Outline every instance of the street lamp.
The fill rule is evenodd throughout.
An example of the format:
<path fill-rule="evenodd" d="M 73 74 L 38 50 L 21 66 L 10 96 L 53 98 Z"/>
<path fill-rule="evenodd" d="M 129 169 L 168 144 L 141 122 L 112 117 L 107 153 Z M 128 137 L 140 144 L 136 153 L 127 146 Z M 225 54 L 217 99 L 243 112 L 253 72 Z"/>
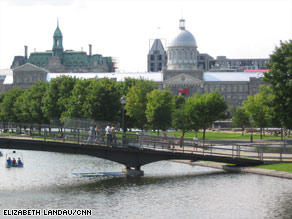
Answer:
<path fill-rule="evenodd" d="M 122 111 L 122 126 L 123 130 L 122 143 L 123 147 L 124 145 L 124 141 L 126 136 L 125 129 L 125 120 L 124 116 L 125 118 L 124 112 L 124 108 L 126 104 L 126 97 L 121 97 Z"/>

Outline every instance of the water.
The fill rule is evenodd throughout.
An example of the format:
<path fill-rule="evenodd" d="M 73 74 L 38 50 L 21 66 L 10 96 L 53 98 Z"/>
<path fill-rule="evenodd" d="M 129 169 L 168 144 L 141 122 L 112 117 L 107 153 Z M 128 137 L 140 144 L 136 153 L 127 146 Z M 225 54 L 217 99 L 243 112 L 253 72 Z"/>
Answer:
<path fill-rule="evenodd" d="M 203 167 L 199 167 L 168 161 L 163 161 L 143 166 L 145 176 L 140 178 L 129 178 L 125 177 L 111 178 L 79 178 L 69 177 L 70 173 L 77 172 L 120 171 L 124 166 L 113 162 L 93 157 L 81 155 L 72 155 L 57 153 L 29 151 L 17 151 L 22 153 L 24 160 L 24 168 L 12 168 L 8 169 L 4 167 L 5 156 L 0 159 L 0 218 L 3 218 L 3 209 L 90 209 L 94 218 L 185 218 L 276 218 L 292 218 L 292 181 L 290 180 L 250 174 L 232 174 L 221 171 Z M 67 217 L 48 217 L 52 218 L 69 218 Z M 4 153 L 12 152 L 4 149 Z M 9 218 L 20 218 L 18 217 L 5 217 Z"/>

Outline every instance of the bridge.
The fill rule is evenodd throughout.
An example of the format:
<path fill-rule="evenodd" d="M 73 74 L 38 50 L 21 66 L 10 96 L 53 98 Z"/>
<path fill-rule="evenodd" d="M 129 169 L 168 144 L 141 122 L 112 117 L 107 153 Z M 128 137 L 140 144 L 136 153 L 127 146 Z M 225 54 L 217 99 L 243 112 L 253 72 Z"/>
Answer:
<path fill-rule="evenodd" d="M 292 162 L 292 146 L 283 143 L 277 144 L 265 144 L 267 143 L 251 144 L 246 142 L 226 141 L 215 141 L 201 142 L 195 146 L 191 139 L 185 139 L 181 142 L 178 138 L 168 137 L 162 137 L 146 135 L 115 133 L 114 137 L 107 139 L 102 130 L 98 135 L 90 135 L 86 129 L 41 126 L 37 125 L 26 126 L 14 124 L 4 126 L 0 124 L 0 130 L 2 130 L 0 137 L 0 148 L 11 149 L 31 150 L 55 152 L 89 155 L 113 161 L 125 165 L 124 172 L 130 172 L 135 171 L 142 174 L 141 166 L 154 162 L 165 160 L 179 160 L 208 161 L 232 164 L 239 166 L 253 166 L 271 162 Z"/>

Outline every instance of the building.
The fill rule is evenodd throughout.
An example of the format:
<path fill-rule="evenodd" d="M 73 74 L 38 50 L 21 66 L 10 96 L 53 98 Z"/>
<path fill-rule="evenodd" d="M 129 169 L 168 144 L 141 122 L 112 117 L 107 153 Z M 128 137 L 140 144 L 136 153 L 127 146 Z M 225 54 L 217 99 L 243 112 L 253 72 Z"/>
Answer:
<path fill-rule="evenodd" d="M 193 34 L 185 29 L 185 20 L 181 19 L 179 25 L 179 32 L 171 42 L 167 48 L 167 64 L 166 69 L 163 70 L 163 88 L 167 88 L 171 91 L 173 95 L 182 94 L 186 96 L 192 95 L 198 93 L 213 92 L 216 88 L 223 95 L 228 105 L 238 106 L 250 95 L 256 94 L 259 90 L 259 85 L 263 83 L 262 79 L 263 75 L 262 72 L 239 72 L 227 71 L 211 72 L 212 64 L 216 64 L 217 60 L 213 60 L 212 57 L 207 54 L 199 54 L 197 50 L 197 43 Z M 204 70 L 209 69 L 209 72 Z"/>
<path fill-rule="evenodd" d="M 190 68 L 190 61 L 192 61 L 192 69 L 196 68 L 204 71 L 223 72 L 242 72 L 246 70 L 246 69 L 251 70 L 251 69 L 256 70 L 267 69 L 266 65 L 269 61 L 269 58 L 255 59 L 231 59 L 224 56 L 217 56 L 215 60 L 213 57 L 206 53 L 200 53 L 197 49 L 197 43 L 194 37 L 190 32 L 185 29 L 185 20 L 181 19 L 179 23 L 179 27 L 180 31 L 177 36 L 172 40 L 168 46 L 167 53 L 163 47 L 160 39 L 155 39 L 155 40 L 148 54 L 148 58 L 147 62 L 148 66 L 148 72 L 159 71 L 161 70 L 161 64 L 163 68 L 164 67 L 168 66 L 168 70 L 178 69 L 180 68 L 184 68 L 186 63 Z M 157 63 L 154 54 L 155 53 L 159 56 L 166 57 L 167 62 L 163 62 Z M 155 67 L 160 65 L 160 68 Z M 166 56 L 163 54 L 167 54 Z"/>
<path fill-rule="evenodd" d="M 0 70 L 0 91 L 6 91 L 14 87 L 25 88 L 31 87 L 38 80 L 49 81 L 54 78 L 64 75 L 85 79 L 94 78 L 109 78 L 117 81 L 121 81 L 128 77 L 152 80 L 157 83 L 159 89 L 169 88 L 173 95 L 183 95 L 187 97 L 196 93 L 202 93 L 211 92 L 217 89 L 224 97 L 228 105 L 233 106 L 237 106 L 247 99 L 248 95 L 253 95 L 259 92 L 259 85 L 264 84 L 263 79 L 263 72 L 269 70 L 259 70 L 255 69 L 238 72 L 229 68 L 228 71 L 223 71 L 224 67 L 215 72 L 211 68 L 218 62 L 207 54 L 200 54 L 197 49 L 198 48 L 196 40 L 190 31 L 186 30 L 185 24 L 185 20 L 181 19 L 179 23 L 179 32 L 173 39 L 168 46 L 166 52 L 159 38 L 154 41 L 148 56 L 148 72 L 139 73 L 141 72 L 128 73 L 112 72 L 70 72 L 51 71 L 44 67 L 37 66 L 29 62 L 10 70 Z M 63 51 L 61 33 L 57 26 L 54 37 L 53 55 L 47 58 L 57 67 L 52 69 L 59 69 L 66 66 L 66 57 L 72 53 Z M 218 58 L 221 60 L 228 60 L 224 58 Z M 221 64 L 226 66 L 226 62 Z M 41 57 L 45 57 L 46 53 Z M 35 54 L 31 54 L 31 58 Z"/>
<path fill-rule="evenodd" d="M 166 52 L 160 39 L 155 39 L 149 52 L 147 58 L 148 60 L 148 64 L 147 68 L 148 72 L 158 72 L 162 70 L 166 65 L 167 63 L 167 57 Z"/>
<path fill-rule="evenodd" d="M 53 35 L 53 45 L 52 50 L 48 50 L 43 52 L 32 52 L 28 58 L 27 46 L 25 46 L 24 56 L 15 56 L 12 64 L 10 69 L 13 69 L 26 63 L 30 63 L 34 65 L 45 69 L 51 72 L 115 72 L 115 60 L 111 57 L 104 57 L 99 54 L 92 54 L 92 44 L 89 45 L 89 54 L 83 51 L 64 50 L 63 45 L 63 36 L 58 23 L 57 27 Z"/>

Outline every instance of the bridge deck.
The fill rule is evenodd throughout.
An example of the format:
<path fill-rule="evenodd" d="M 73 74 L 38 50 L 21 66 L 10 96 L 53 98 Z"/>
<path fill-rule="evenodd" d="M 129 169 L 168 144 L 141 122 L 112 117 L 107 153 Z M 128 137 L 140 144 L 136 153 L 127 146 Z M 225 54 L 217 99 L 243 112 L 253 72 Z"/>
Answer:
<path fill-rule="evenodd" d="M 281 142 L 274 143 L 268 142 L 262 142 L 255 144 L 244 142 L 234 141 L 200 142 L 195 148 L 192 139 L 185 139 L 181 142 L 178 138 L 128 134 L 123 137 L 122 133 L 115 133 L 115 138 L 107 139 L 103 132 L 96 136 L 89 136 L 85 130 L 75 129 L 62 129 L 43 127 L 39 126 L 28 131 L 26 129 L 11 125 L 7 132 L 0 134 L 0 148 L 10 148 L 30 150 L 39 150 L 86 154 L 111 160 L 124 164 L 129 167 L 138 167 L 153 162 L 161 160 L 177 159 L 192 160 L 204 160 L 228 163 L 239 165 L 256 165 L 268 162 L 292 162 L 292 146 Z"/>

